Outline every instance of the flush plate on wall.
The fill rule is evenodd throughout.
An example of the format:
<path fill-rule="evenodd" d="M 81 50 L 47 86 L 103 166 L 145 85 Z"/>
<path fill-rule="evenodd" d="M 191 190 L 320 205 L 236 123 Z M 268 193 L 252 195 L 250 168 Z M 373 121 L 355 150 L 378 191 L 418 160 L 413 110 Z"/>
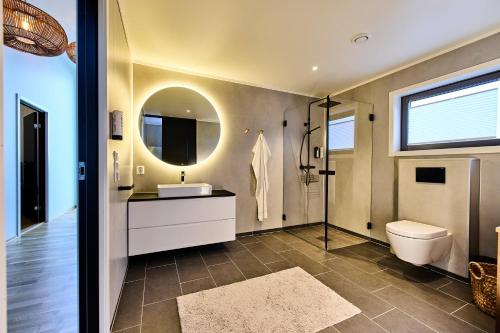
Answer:
<path fill-rule="evenodd" d="M 416 183 L 427 183 L 446 184 L 446 168 L 442 167 L 416 167 Z"/>

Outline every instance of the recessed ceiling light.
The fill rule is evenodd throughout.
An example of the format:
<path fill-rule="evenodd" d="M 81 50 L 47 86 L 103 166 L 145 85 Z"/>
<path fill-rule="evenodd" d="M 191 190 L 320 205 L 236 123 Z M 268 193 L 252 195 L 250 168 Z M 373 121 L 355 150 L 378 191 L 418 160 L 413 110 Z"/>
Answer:
<path fill-rule="evenodd" d="M 361 44 L 366 42 L 370 39 L 371 35 L 367 33 L 360 33 L 353 35 L 350 40 L 352 43 L 357 44 Z"/>
<path fill-rule="evenodd" d="M 187 108 L 186 112 L 189 113 L 192 111 L 188 109 Z"/>
<path fill-rule="evenodd" d="M 313 66 L 312 69 L 312 71 L 317 71 L 318 70 L 318 66 Z"/>

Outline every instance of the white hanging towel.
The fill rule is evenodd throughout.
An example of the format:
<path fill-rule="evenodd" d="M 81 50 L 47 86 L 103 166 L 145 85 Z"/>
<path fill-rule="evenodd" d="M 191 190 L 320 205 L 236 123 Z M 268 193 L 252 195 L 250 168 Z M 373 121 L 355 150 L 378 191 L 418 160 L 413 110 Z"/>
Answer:
<path fill-rule="evenodd" d="M 262 133 L 260 133 L 256 143 L 252 150 L 254 154 L 252 162 L 252 167 L 257 181 L 255 194 L 258 208 L 258 220 L 261 221 L 268 217 L 267 210 L 267 196 L 269 189 L 268 167 L 267 166 L 271 156 L 271 153 L 268 145 Z"/>

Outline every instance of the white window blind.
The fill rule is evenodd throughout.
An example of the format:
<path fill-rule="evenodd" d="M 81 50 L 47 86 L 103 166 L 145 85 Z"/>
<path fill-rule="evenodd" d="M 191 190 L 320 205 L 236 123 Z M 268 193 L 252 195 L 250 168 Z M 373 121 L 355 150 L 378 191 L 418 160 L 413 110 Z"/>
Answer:
<path fill-rule="evenodd" d="M 408 146 L 415 146 L 429 144 L 440 144 L 454 142 L 463 142 L 496 139 L 500 138 L 500 101 L 499 97 L 500 81 L 495 81 L 457 90 L 434 96 L 411 101 L 408 107 L 408 117 L 407 140 Z"/>
<path fill-rule="evenodd" d="M 350 150 L 354 149 L 355 141 L 355 116 L 348 116 L 343 118 L 332 120 L 329 121 L 329 150 Z"/>

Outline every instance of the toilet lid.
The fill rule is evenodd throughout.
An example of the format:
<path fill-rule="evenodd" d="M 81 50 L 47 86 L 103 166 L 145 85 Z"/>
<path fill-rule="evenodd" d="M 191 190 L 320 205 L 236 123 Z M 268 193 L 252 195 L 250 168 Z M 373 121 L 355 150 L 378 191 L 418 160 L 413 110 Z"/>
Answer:
<path fill-rule="evenodd" d="M 386 224 L 386 230 L 394 234 L 406 237 L 418 239 L 432 239 L 446 236 L 448 232 L 447 229 L 417 222 L 403 220 L 401 221 L 393 222 Z"/>

